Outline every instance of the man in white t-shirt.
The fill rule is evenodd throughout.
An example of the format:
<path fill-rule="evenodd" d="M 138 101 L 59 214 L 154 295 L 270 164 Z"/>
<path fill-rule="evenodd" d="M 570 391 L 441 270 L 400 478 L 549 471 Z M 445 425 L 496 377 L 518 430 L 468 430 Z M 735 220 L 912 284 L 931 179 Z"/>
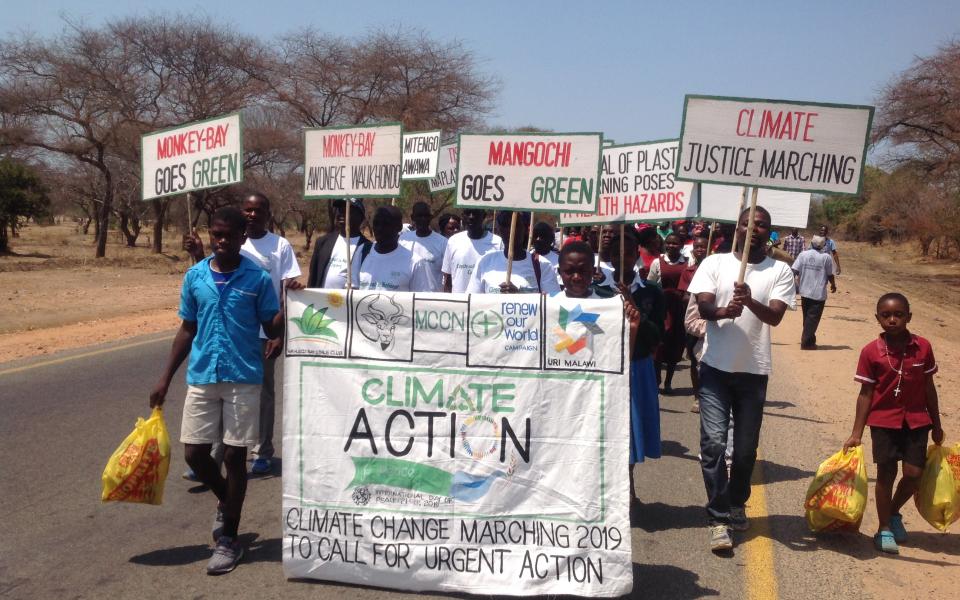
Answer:
<path fill-rule="evenodd" d="M 551 294 L 561 291 L 556 270 L 546 258 L 526 252 L 531 217 L 529 212 L 521 212 L 514 235 L 514 245 L 513 262 L 510 283 L 506 283 L 508 243 L 504 242 L 502 250 L 488 252 L 478 262 L 466 290 L 471 293 L 542 293 Z M 495 223 L 499 237 L 509 239 L 512 216 L 509 211 L 499 211 Z"/>
<path fill-rule="evenodd" d="M 543 222 L 537 222 L 533 228 L 533 234 L 531 242 L 533 248 L 538 255 L 548 260 L 558 273 L 558 284 L 563 287 L 562 280 L 559 274 L 559 252 L 555 246 L 556 240 L 555 230 L 549 223 Z"/>
<path fill-rule="evenodd" d="M 348 280 L 346 230 L 346 206 L 350 206 L 350 259 L 358 254 L 362 256 L 369 252 L 373 243 L 361 234 L 361 228 L 365 215 L 363 204 L 359 199 L 348 199 L 332 201 L 330 216 L 332 227 L 329 233 L 316 241 L 311 261 L 307 286 L 311 288 L 344 289 Z"/>
<path fill-rule="evenodd" d="M 402 212 L 394 206 L 382 206 L 375 211 L 372 221 L 372 228 L 376 242 L 371 250 L 365 257 L 361 254 L 354 259 L 353 280 L 354 287 L 364 290 L 375 290 L 429 292 L 437 289 L 429 264 L 408 247 L 400 244 L 399 239 L 402 227 Z"/>
<path fill-rule="evenodd" d="M 700 408 L 701 436 L 701 467 L 708 498 L 706 507 L 710 528 L 710 546 L 714 552 L 729 550 L 734 546 L 728 530 L 744 531 L 749 527 L 744 506 L 750 495 L 750 481 L 756 459 L 768 379 L 771 369 L 770 327 L 780 323 L 786 310 L 795 306 L 794 276 L 789 266 L 766 256 L 766 247 L 770 232 L 770 214 L 764 208 L 756 207 L 754 231 L 749 243 L 748 262 L 744 284 L 737 284 L 741 255 L 739 251 L 708 256 L 699 266 L 687 290 L 696 296 L 700 314 L 707 322 L 697 395 Z M 734 422 L 733 440 L 734 450 L 729 479 L 724 458 L 731 410 Z M 749 209 L 741 213 L 738 224 L 738 246 L 744 247 Z"/>
<path fill-rule="evenodd" d="M 424 259 L 428 263 L 437 289 L 431 291 L 442 291 L 442 276 L 441 267 L 447 243 L 447 238 L 431 229 L 430 225 L 431 215 L 429 206 L 426 202 L 418 201 L 412 206 L 411 217 L 414 224 L 414 231 L 403 231 L 400 236 L 400 244 L 408 247 L 418 256 Z"/>
<path fill-rule="evenodd" d="M 465 209 L 463 213 L 463 219 L 466 229 L 450 237 L 445 251 L 441 269 L 443 280 L 443 291 L 447 292 L 460 293 L 466 292 L 476 265 L 482 256 L 491 251 L 500 250 L 503 246 L 502 238 L 484 230 L 485 211 L 481 209 Z"/>
<path fill-rule="evenodd" d="M 812 238 L 810 248 L 799 253 L 793 263 L 792 268 L 797 277 L 797 290 L 801 298 L 801 307 L 803 315 L 803 324 L 801 338 L 801 350 L 816 350 L 816 334 L 822 315 L 827 297 L 827 285 L 829 281 L 832 294 L 836 292 L 836 286 L 834 274 L 834 262 L 831 256 L 822 252 L 826 239 L 819 235 Z"/>

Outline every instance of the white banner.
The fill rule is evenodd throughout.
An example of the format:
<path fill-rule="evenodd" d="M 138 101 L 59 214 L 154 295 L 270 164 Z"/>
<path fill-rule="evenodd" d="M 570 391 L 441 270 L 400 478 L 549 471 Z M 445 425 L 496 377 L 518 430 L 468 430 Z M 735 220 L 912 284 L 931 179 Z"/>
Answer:
<path fill-rule="evenodd" d="M 141 137 L 141 198 L 145 200 L 238 183 L 243 180 L 243 161 L 241 119 L 239 112 L 229 115 L 147 134 Z"/>
<path fill-rule="evenodd" d="M 456 180 L 458 145 L 454 143 L 441 146 L 439 155 L 437 172 L 435 177 L 430 180 L 429 184 L 430 192 L 433 193 L 446 190 L 455 189 L 457 184 Z"/>
<path fill-rule="evenodd" d="M 786 190 L 841 194 L 859 194 L 874 107 L 819 103 L 687 95 L 685 101 L 677 175 L 678 179 L 704 182 L 746 185 Z"/>
<path fill-rule="evenodd" d="M 599 179 L 602 133 L 511 133 L 507 134 L 461 134 L 459 140 L 456 205 L 462 208 L 505 209 L 528 210 L 539 212 L 560 212 L 569 211 L 585 213 L 596 212 L 600 188 Z"/>
<path fill-rule="evenodd" d="M 347 197 L 396 197 L 400 195 L 402 144 L 402 126 L 398 123 L 391 124 L 311 129 L 305 130 L 304 199 L 335 199 Z"/>
<path fill-rule="evenodd" d="M 757 204 L 770 212 L 772 225 L 778 227 L 787 227 L 806 228 L 812 194 L 808 193 L 783 191 L 759 188 Z M 710 221 L 737 222 L 739 205 L 742 198 L 743 187 L 712 184 L 702 184 L 700 194 L 701 218 Z"/>
<path fill-rule="evenodd" d="M 286 356 L 284 361 L 283 510 L 283 563 L 286 576 L 423 591 L 466 592 L 475 594 L 621 596 L 633 588 L 628 506 L 629 400 L 628 340 L 621 301 L 523 295 L 467 295 L 307 290 L 288 293 Z"/>
<path fill-rule="evenodd" d="M 602 154 L 601 187 L 599 209 L 596 213 L 562 213 L 560 219 L 561 225 L 575 225 L 617 223 L 658 222 L 692 218 L 697 215 L 696 185 L 691 182 L 676 181 L 675 177 L 678 143 L 676 139 L 653 142 L 604 147 Z"/>
<path fill-rule="evenodd" d="M 403 135 L 402 172 L 402 179 L 409 180 L 431 179 L 436 176 L 440 148 L 441 130 L 407 133 Z"/>

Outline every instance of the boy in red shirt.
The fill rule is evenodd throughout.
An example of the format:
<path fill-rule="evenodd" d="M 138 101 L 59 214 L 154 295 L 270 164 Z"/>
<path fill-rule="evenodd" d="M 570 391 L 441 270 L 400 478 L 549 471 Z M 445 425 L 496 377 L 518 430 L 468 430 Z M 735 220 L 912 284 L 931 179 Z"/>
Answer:
<path fill-rule="evenodd" d="M 875 545 L 881 552 L 899 554 L 898 543 L 906 542 L 907 534 L 899 510 L 916 493 L 925 462 L 928 432 L 936 445 L 942 444 L 944 437 L 939 414 L 937 390 L 932 379 L 938 368 L 929 341 L 911 333 L 906 328 L 912 317 L 907 298 L 900 293 L 886 293 L 878 300 L 876 318 L 884 331 L 875 341 L 869 343 L 862 349 L 855 377 L 861 384 L 852 434 L 844 445 L 844 450 L 860 445 L 864 426 L 870 425 L 874 460 L 877 465 L 875 492 L 880 531 L 874 537 Z M 894 492 L 898 462 L 902 462 L 902 477 Z"/>

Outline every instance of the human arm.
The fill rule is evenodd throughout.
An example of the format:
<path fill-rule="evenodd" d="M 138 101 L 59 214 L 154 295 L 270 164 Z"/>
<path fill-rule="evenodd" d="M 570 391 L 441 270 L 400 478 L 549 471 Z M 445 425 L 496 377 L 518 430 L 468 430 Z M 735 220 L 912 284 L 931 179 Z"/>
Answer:
<path fill-rule="evenodd" d="M 841 275 L 841 267 L 840 262 L 839 255 L 834 245 L 834 249 L 832 251 L 832 256 L 835 263 L 836 269 L 836 275 Z"/>
<path fill-rule="evenodd" d="M 452 293 L 452 276 L 449 274 L 444 272 L 442 275 L 442 291 L 446 293 Z"/>
<path fill-rule="evenodd" d="M 751 311 L 763 323 L 773 326 L 779 325 L 787 309 L 787 304 L 781 300 L 771 299 L 769 304 L 763 304 L 752 297 L 750 287 L 745 283 L 736 283 L 734 287 L 733 302 Z"/>
<path fill-rule="evenodd" d="M 650 266 L 646 281 L 653 283 L 659 284 L 661 278 L 660 259 L 654 259 Z"/>
<path fill-rule="evenodd" d="M 835 280 L 835 276 L 831 274 L 831 275 L 828 276 L 828 280 L 830 284 L 830 289 L 831 293 L 836 293 L 837 290 Z"/>
<path fill-rule="evenodd" d="M 716 304 L 716 295 L 708 292 L 696 294 L 698 308 L 702 318 L 707 321 L 719 321 L 725 319 L 734 319 L 740 316 L 743 310 L 743 305 L 736 300 L 736 296 L 726 307 L 718 307 Z"/>
<path fill-rule="evenodd" d="M 937 390 L 932 374 L 927 376 L 926 385 L 926 404 L 927 410 L 932 422 L 932 426 L 931 437 L 933 442 L 938 445 L 942 445 L 944 437 L 940 416 Z"/>
<path fill-rule="evenodd" d="M 202 241 L 195 230 L 183 235 L 182 240 L 182 246 L 194 260 L 196 262 L 198 262 L 204 258 L 204 249 Z"/>
<path fill-rule="evenodd" d="M 629 338 L 630 357 L 632 360 L 638 329 L 643 316 L 637 307 L 627 286 L 622 283 L 618 283 L 617 287 L 620 293 L 624 306 L 624 315 L 628 322 L 630 327 Z"/>
<path fill-rule="evenodd" d="M 870 383 L 861 383 L 861 389 L 857 399 L 855 419 L 852 431 L 850 436 L 842 446 L 844 451 L 862 444 L 861 440 L 866 423 L 870 410 L 871 401 L 873 394 L 874 384 Z"/>
<path fill-rule="evenodd" d="M 193 340 L 197 332 L 197 322 L 184 320 L 174 338 L 168 360 L 159 380 L 150 393 L 149 403 L 151 408 L 160 407 L 164 404 L 168 389 L 173 377 L 182 363 L 189 355 Z"/>

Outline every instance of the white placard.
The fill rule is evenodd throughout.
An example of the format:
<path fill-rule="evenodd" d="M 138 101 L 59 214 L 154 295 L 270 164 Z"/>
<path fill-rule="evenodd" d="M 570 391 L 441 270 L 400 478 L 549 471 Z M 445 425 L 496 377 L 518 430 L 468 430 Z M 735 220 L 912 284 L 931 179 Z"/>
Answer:
<path fill-rule="evenodd" d="M 459 141 L 456 206 L 466 208 L 529 210 L 539 212 L 596 212 L 600 190 L 599 177 L 602 133 L 574 133 L 540 134 L 510 133 L 506 134 L 461 134 Z"/>
<path fill-rule="evenodd" d="M 675 175 L 678 144 L 677 139 L 626 145 L 604 147 L 602 154 L 601 187 L 599 210 L 595 213 L 562 213 L 560 219 L 561 225 L 574 225 L 618 223 L 657 222 L 692 218 L 697 214 L 696 183 L 675 180 Z"/>
<path fill-rule="evenodd" d="M 141 198 L 145 200 L 238 183 L 243 180 L 243 161 L 241 120 L 239 112 L 229 115 L 150 133 L 141 137 L 141 165 L 142 169 Z"/>
<path fill-rule="evenodd" d="M 678 179 L 714 183 L 736 184 L 788 190 L 840 194 L 859 194 L 874 107 L 821 103 L 687 95 L 685 101 L 677 175 Z"/>
<path fill-rule="evenodd" d="M 347 197 L 396 197 L 400 195 L 402 146 L 402 126 L 398 123 L 390 124 L 312 129 L 305 130 L 304 199 L 335 199 Z"/>
<path fill-rule="evenodd" d="M 787 227 L 806 228 L 811 198 L 811 193 L 767 189 L 761 188 L 758 192 L 758 200 L 757 204 L 770 212 L 772 225 L 779 227 Z M 736 222 L 743 189 L 741 186 L 732 186 L 713 184 L 702 184 L 700 194 L 701 218 L 708 221 Z"/>
<path fill-rule="evenodd" d="M 458 146 L 455 142 L 441 146 L 439 155 L 437 172 L 435 177 L 430 180 L 429 185 L 431 193 L 448 190 L 455 189 L 457 184 L 456 178 Z"/>
<path fill-rule="evenodd" d="M 288 292 L 283 425 L 283 565 L 286 576 L 410 590 L 500 595 L 574 595 L 615 598 L 632 590 L 631 538 L 628 509 L 629 401 L 628 335 L 620 299 L 576 299 L 536 295 L 450 295 L 368 291 L 305 290 Z"/>
<path fill-rule="evenodd" d="M 402 173 L 402 180 L 413 180 L 432 179 L 437 173 L 441 134 L 440 130 L 408 133 L 403 134 Z"/>

